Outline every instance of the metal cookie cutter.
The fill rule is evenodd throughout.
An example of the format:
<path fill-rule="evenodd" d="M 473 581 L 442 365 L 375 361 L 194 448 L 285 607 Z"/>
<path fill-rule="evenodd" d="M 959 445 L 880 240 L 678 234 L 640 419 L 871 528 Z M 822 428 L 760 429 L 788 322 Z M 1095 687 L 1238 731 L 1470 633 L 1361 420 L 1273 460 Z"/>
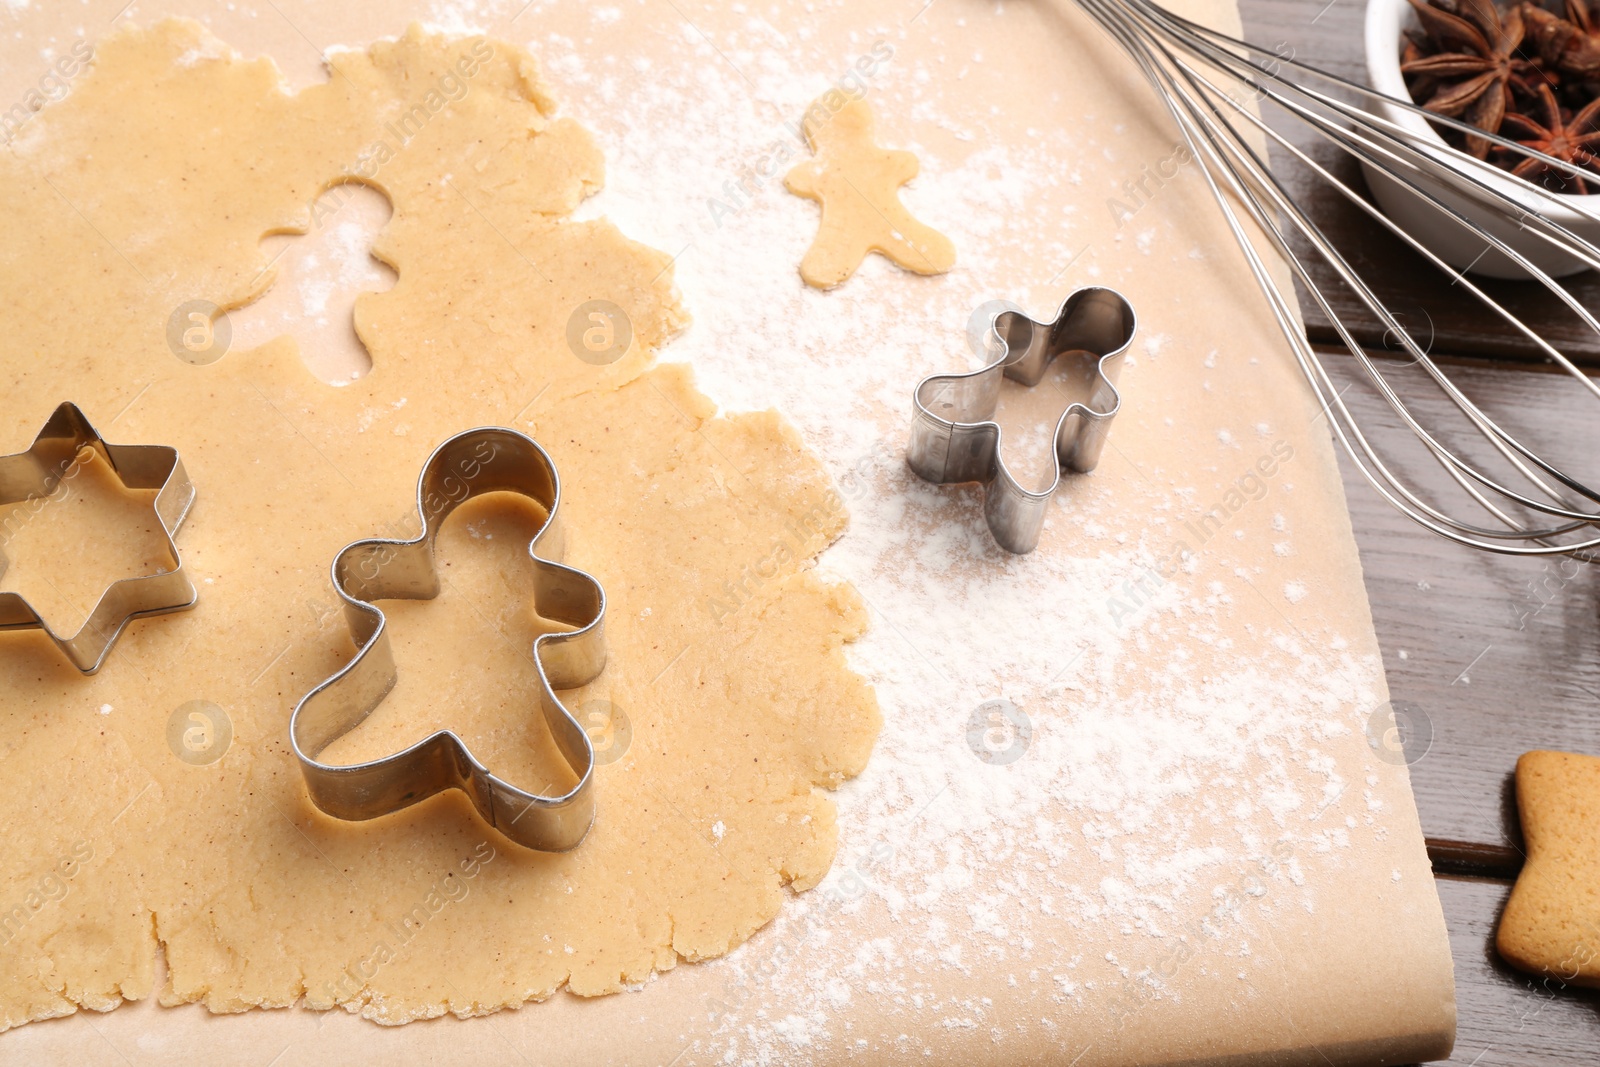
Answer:
<path fill-rule="evenodd" d="M 600 674 L 605 665 L 603 588 L 592 576 L 544 557 L 561 555 L 562 540 L 557 518 L 561 490 L 556 469 L 546 452 L 531 438 L 507 428 L 487 427 L 462 432 L 441 444 L 426 462 L 419 479 L 417 504 L 423 531 L 413 540 L 370 539 L 353 542 L 340 551 L 332 566 L 332 581 L 344 604 L 346 620 L 359 651 L 347 665 L 300 700 L 290 720 L 291 741 L 313 801 L 325 813 L 345 820 L 364 820 L 395 812 L 452 787 L 464 791 L 484 820 L 516 844 L 540 851 L 566 851 L 580 844 L 593 821 L 593 751 L 589 737 L 554 691 L 584 685 Z M 540 680 L 539 704 L 557 747 L 579 780 L 559 797 L 526 792 L 493 775 L 452 731 L 442 730 L 398 753 L 360 764 L 330 765 L 316 759 L 332 741 L 362 723 L 394 686 L 398 677 L 382 611 L 372 601 L 384 599 L 433 599 L 441 589 L 434 563 L 434 545 L 440 525 L 457 506 L 474 497 L 498 491 L 516 492 L 543 505 L 548 517 L 528 545 L 536 569 L 535 608 L 540 616 L 573 626 L 572 631 L 540 635 L 532 645 Z"/>
<path fill-rule="evenodd" d="M 0 630 L 42 629 L 82 674 L 98 672 L 122 631 L 132 619 L 187 610 L 196 604 L 197 592 L 185 574 L 174 538 L 196 496 L 176 448 L 157 445 L 117 445 L 106 442 L 74 403 L 60 403 L 27 451 L 0 457 L 0 506 L 48 497 L 73 472 L 83 449 L 92 448 L 130 489 L 158 489 L 154 505 L 173 564 L 172 570 L 117 580 L 107 588 L 77 633 L 68 638 L 56 633 L 18 592 L 0 592 Z M 10 562 L 0 551 L 0 574 Z"/>
<path fill-rule="evenodd" d="M 906 458 L 919 477 L 938 484 L 978 481 L 985 484 L 985 517 L 998 545 L 1013 553 L 1028 553 L 1037 546 L 1049 501 L 1060 481 L 1063 467 L 1085 473 L 1095 468 L 1120 401 L 1115 382 L 1136 328 L 1135 311 L 1118 292 L 1095 286 L 1069 294 L 1052 323 L 1039 323 L 1017 310 L 998 313 L 984 338 L 993 362 L 974 372 L 930 376 L 917 385 L 913 426 Z M 1001 427 L 991 419 L 998 405 L 1002 376 L 1031 387 L 1041 381 L 1053 358 L 1070 356 L 1083 360 L 1083 379 L 1057 423 L 1054 436 L 1054 476 L 1046 489 L 1026 490 L 1009 471 L 1001 454 Z"/>

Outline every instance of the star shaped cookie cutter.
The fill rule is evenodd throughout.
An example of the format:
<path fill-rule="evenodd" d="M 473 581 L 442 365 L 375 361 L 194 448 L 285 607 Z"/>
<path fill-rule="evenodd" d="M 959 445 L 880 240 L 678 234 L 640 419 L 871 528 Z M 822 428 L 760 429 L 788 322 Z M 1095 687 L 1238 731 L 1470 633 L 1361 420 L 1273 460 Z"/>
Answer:
<path fill-rule="evenodd" d="M 27 451 L 0 457 L 0 506 L 49 497 L 74 472 L 81 451 L 89 447 L 103 459 L 127 489 L 158 489 L 153 507 L 166 539 L 166 548 L 174 564 L 171 570 L 116 580 L 106 589 L 76 634 L 69 637 L 57 633 L 19 592 L 0 592 L 0 630 L 41 629 L 82 674 L 98 672 L 125 627 L 134 619 L 187 610 L 197 602 L 196 590 L 185 574 L 174 538 L 196 496 L 177 450 L 169 446 L 110 444 L 98 433 L 76 403 L 60 403 Z M 0 550 L 0 575 L 10 563 Z"/>
<path fill-rule="evenodd" d="M 483 427 L 457 434 L 438 447 L 425 464 L 418 483 L 417 505 L 423 531 L 412 540 L 370 539 L 349 543 L 335 558 L 330 573 L 358 651 L 347 665 L 308 693 L 295 707 L 290 722 L 291 743 L 315 806 L 337 819 L 366 820 L 395 812 L 452 787 L 465 793 L 484 820 L 513 843 L 541 851 L 567 851 L 580 844 L 592 823 L 594 754 L 590 738 L 554 692 L 587 684 L 605 669 L 604 590 L 594 577 L 551 560 L 563 550 L 558 517 L 560 482 L 551 458 L 534 440 L 509 428 Z M 362 723 L 394 686 L 398 677 L 383 611 L 372 602 L 384 599 L 432 599 L 441 591 L 433 554 L 438 530 L 455 507 L 479 495 L 503 491 L 518 493 L 543 505 L 547 517 L 527 549 L 535 567 L 534 604 L 539 616 L 575 627 L 571 631 L 542 634 L 533 643 L 533 658 L 539 674 L 539 705 L 558 749 L 579 780 L 559 796 L 526 792 L 491 773 L 452 730 L 441 730 L 395 754 L 358 764 L 330 765 L 317 759 L 330 743 Z"/>
<path fill-rule="evenodd" d="M 1111 289 L 1091 286 L 1069 294 L 1052 322 L 1039 322 L 1014 309 L 997 313 L 985 334 L 985 348 L 992 358 L 986 366 L 971 372 L 930 376 L 919 383 L 914 394 L 915 412 L 906 460 L 916 475 L 937 485 L 979 481 L 985 486 L 984 512 L 991 532 L 999 546 L 1013 553 L 1029 553 L 1037 546 L 1050 499 L 1060 482 L 1063 467 L 1084 474 L 1095 468 L 1120 401 L 1115 382 L 1136 329 L 1135 313 L 1125 298 Z M 1076 356 L 1083 363 L 1084 379 L 1057 422 L 1054 437 L 1054 478 L 1042 491 L 1025 489 L 1010 472 L 1001 454 L 1001 427 L 993 421 L 1003 376 L 1031 387 L 1041 381 L 1054 358 Z"/>

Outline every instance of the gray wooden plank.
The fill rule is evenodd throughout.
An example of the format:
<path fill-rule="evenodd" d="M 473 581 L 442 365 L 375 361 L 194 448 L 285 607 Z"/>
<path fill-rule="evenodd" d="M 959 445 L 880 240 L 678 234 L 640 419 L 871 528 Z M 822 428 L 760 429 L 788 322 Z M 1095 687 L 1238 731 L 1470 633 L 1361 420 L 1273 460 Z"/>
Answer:
<path fill-rule="evenodd" d="M 1549 748 L 1600 753 L 1600 615 L 1596 569 L 1561 557 L 1546 561 L 1508 557 L 1456 546 L 1410 522 L 1378 497 L 1341 453 L 1349 506 L 1393 699 L 1413 705 L 1422 727 L 1408 755 L 1424 833 L 1431 838 L 1500 848 L 1514 866 L 1520 845 L 1510 779 L 1517 756 L 1530 749 Z M 1464 390 L 1509 420 L 1537 424 L 1535 440 L 1559 443 L 1578 460 L 1595 455 L 1600 404 L 1563 376 L 1471 362 L 1449 368 Z M 1418 456 L 1410 433 L 1369 388 L 1357 384 L 1343 396 L 1375 443 L 1416 484 L 1433 489 L 1450 484 L 1440 467 Z M 1434 390 L 1406 389 L 1421 420 L 1447 426 L 1450 405 Z"/>

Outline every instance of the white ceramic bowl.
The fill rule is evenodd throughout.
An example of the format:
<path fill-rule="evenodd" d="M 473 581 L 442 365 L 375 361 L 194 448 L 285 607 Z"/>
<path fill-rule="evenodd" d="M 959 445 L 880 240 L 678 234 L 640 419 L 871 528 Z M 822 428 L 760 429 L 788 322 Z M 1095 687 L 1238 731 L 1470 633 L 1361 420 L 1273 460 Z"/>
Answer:
<path fill-rule="evenodd" d="M 1363 162 L 1369 188 L 1388 217 L 1452 266 L 1495 278 L 1528 279 L 1530 275 L 1498 250 L 1491 250 L 1486 241 L 1394 179 Z M 1370 85 L 1386 96 L 1409 102 L 1410 96 L 1400 70 L 1401 31 L 1414 18 L 1407 0 L 1368 0 L 1365 22 L 1365 45 Z M 1490 232 L 1553 276 L 1559 277 L 1588 269 L 1585 263 L 1554 249 L 1538 237 L 1518 228 L 1517 222 L 1478 205 L 1453 190 L 1448 180 L 1425 179 L 1433 195 Z M 1530 195 L 1508 180 L 1506 172 L 1490 164 L 1473 161 L 1459 166 L 1471 168 L 1477 177 L 1512 197 L 1528 209 L 1563 225 L 1590 242 L 1600 245 L 1600 195 L 1561 195 L 1553 198 L 1557 203 Z M 1368 106 L 1383 117 L 1417 134 L 1422 141 L 1445 147 L 1444 141 L 1422 116 L 1376 100 Z"/>

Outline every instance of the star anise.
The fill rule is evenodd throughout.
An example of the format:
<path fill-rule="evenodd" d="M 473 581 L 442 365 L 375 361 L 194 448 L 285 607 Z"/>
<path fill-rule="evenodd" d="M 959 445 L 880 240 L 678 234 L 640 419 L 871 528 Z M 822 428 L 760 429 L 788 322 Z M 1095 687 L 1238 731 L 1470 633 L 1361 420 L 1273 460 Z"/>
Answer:
<path fill-rule="evenodd" d="M 1525 38 L 1524 47 L 1534 53 L 1541 67 L 1555 79 L 1559 78 L 1563 58 L 1569 47 L 1574 44 L 1579 31 L 1574 24 L 1556 15 L 1535 3 L 1524 2 L 1520 6 L 1525 26 Z"/>
<path fill-rule="evenodd" d="M 1593 14 L 1588 0 L 1566 0 L 1567 22 L 1573 29 L 1557 62 L 1561 69 L 1581 79 L 1588 81 L 1600 80 L 1600 20 Z"/>
<path fill-rule="evenodd" d="M 1580 81 L 1600 81 L 1600 20 L 1593 14 L 1588 0 L 1566 0 L 1566 19 L 1558 16 L 1535 3 L 1524 1 L 1521 6 L 1526 27 L 1527 44 L 1537 54 L 1539 66 L 1556 75 L 1565 74 Z"/>
<path fill-rule="evenodd" d="M 1568 174 L 1535 157 L 1527 157 L 1503 148 L 1496 149 L 1504 158 L 1502 165 L 1515 162 L 1511 173 L 1523 178 L 1540 181 L 1553 192 L 1587 194 L 1600 176 L 1600 98 L 1592 101 L 1575 115 L 1563 109 L 1548 85 L 1541 85 L 1537 95 L 1543 118 L 1542 123 L 1527 115 L 1515 112 L 1509 113 L 1504 118 L 1502 133 L 1523 146 L 1585 169 L 1596 176 L 1587 182 L 1580 176 Z"/>
<path fill-rule="evenodd" d="M 1509 108 L 1514 104 L 1513 89 L 1530 95 L 1545 80 L 1539 66 L 1519 53 L 1526 32 L 1521 6 L 1502 14 L 1491 0 L 1461 0 L 1457 14 L 1434 5 L 1451 0 L 1410 0 L 1433 51 L 1409 50 L 1401 69 L 1414 79 L 1411 89 L 1423 108 L 1442 116 L 1458 118 L 1489 133 L 1497 133 Z M 1482 160 L 1488 158 L 1489 140 L 1469 134 L 1465 139 L 1467 150 Z"/>

